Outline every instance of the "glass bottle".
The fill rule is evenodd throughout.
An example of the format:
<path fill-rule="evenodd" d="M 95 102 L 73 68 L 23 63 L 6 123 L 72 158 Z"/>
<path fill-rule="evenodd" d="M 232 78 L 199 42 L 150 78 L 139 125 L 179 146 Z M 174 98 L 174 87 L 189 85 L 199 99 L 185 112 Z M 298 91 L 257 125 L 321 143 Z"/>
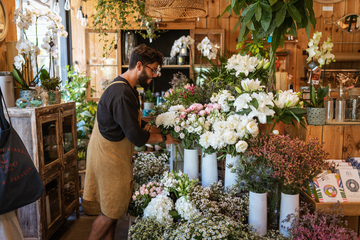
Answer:
<path fill-rule="evenodd" d="M 343 87 L 341 82 L 340 87 L 340 91 L 339 96 L 336 100 L 335 113 L 335 122 L 344 122 L 345 120 L 345 103 L 346 103 L 345 99 L 343 95 Z"/>
<path fill-rule="evenodd" d="M 331 96 L 331 84 L 329 84 L 329 89 L 328 96 L 325 98 L 324 103 L 326 111 L 326 120 L 325 118 L 326 123 L 329 123 L 333 121 L 334 119 L 334 102 L 332 97 Z"/>

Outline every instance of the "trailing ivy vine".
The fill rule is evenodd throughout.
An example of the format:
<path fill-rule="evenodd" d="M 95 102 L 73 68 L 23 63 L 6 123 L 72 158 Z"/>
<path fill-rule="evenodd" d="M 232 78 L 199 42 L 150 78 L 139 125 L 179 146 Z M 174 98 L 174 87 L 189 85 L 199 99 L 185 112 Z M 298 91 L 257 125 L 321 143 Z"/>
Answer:
<path fill-rule="evenodd" d="M 104 42 L 103 51 L 103 57 L 109 56 L 107 55 L 116 48 L 115 37 L 111 40 L 106 39 L 105 36 L 108 36 L 107 31 L 114 30 L 117 35 L 120 34 L 120 30 L 128 30 L 130 26 L 135 29 L 139 29 L 146 28 L 146 34 L 145 34 L 138 30 L 137 32 L 144 38 L 154 39 L 160 36 L 155 33 L 162 31 L 158 29 L 157 30 L 156 25 L 151 17 L 145 16 L 145 0 L 98 0 L 96 7 L 96 12 L 94 16 L 94 30 L 99 31 L 100 41 Z"/>

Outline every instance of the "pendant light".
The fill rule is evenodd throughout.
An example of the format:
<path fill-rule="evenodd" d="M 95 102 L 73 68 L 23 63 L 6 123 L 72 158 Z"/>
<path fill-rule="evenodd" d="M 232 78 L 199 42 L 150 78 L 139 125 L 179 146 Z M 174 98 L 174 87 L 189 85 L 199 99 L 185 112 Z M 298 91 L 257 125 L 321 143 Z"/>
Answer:
<path fill-rule="evenodd" d="M 201 17 L 206 14 L 204 0 L 145 0 L 145 15 L 148 16 L 158 18 L 188 18 Z"/>

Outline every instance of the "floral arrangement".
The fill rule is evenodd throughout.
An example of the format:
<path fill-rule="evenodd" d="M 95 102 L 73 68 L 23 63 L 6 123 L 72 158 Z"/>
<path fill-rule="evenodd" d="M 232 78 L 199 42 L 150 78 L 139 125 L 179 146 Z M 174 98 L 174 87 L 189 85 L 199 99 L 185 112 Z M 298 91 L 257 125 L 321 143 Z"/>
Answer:
<path fill-rule="evenodd" d="M 216 215 L 224 215 L 230 217 L 236 221 L 242 222 L 247 219 L 248 213 L 248 198 L 246 194 L 240 197 L 236 197 L 237 190 L 236 188 L 228 189 L 224 189 L 222 181 L 211 184 L 210 187 L 203 188 L 203 187 L 198 185 L 194 189 L 190 194 L 189 198 L 200 211 L 205 214 Z"/>
<path fill-rule="evenodd" d="M 175 198 L 177 199 L 183 196 L 187 201 L 187 199 L 189 195 L 195 187 L 198 182 L 198 180 L 191 179 L 191 181 L 188 177 L 187 174 L 185 174 L 180 171 L 179 173 L 172 171 L 170 172 L 166 172 L 164 173 L 164 177 L 161 181 L 164 185 L 164 191 L 163 189 L 164 194 L 168 195 L 172 193 L 173 193 Z"/>
<path fill-rule="evenodd" d="M 167 105 L 167 109 L 171 106 L 179 105 L 183 105 L 187 109 L 191 104 L 199 102 L 201 102 L 201 94 L 199 94 L 201 90 L 198 86 L 196 86 L 193 84 L 188 83 L 183 86 L 184 87 L 171 88 L 167 91 L 165 92 L 164 97 L 163 97 L 166 102 L 162 105 Z"/>
<path fill-rule="evenodd" d="M 253 79 L 259 79 L 262 84 L 266 85 L 268 77 L 268 69 L 270 65 L 269 60 L 264 58 L 262 59 L 249 55 L 233 54 L 227 61 L 225 67 L 230 74 L 234 75 L 241 80 L 246 78 Z"/>
<path fill-rule="evenodd" d="M 190 44 L 191 46 L 194 42 L 194 38 L 193 40 L 189 34 L 187 37 L 183 36 L 176 40 L 175 40 L 170 53 L 170 56 L 173 57 L 178 53 L 179 53 L 181 48 L 190 48 Z"/>
<path fill-rule="evenodd" d="M 44 65 L 39 68 L 37 57 L 40 53 L 37 31 L 36 34 L 35 43 L 29 40 L 27 33 L 27 29 L 34 24 L 35 28 L 37 29 L 38 21 L 43 20 L 49 22 L 47 28 L 48 30 L 43 39 L 40 47 L 49 54 L 49 72 L 51 69 L 51 64 L 54 64 L 54 60 L 59 56 L 55 39 L 58 37 L 67 37 L 68 34 L 61 22 L 61 18 L 59 15 L 52 13 L 50 9 L 36 9 L 30 10 L 26 8 L 22 12 L 21 8 L 17 8 L 14 13 L 13 23 L 17 25 L 22 33 L 21 38 L 16 44 L 16 48 L 19 54 L 14 59 L 14 65 L 13 74 L 16 81 L 20 84 L 22 89 L 29 89 L 29 84 L 33 87 L 39 82 L 42 73 L 46 73 L 48 76 L 48 71 L 44 69 Z M 36 73 L 35 78 L 32 74 L 33 69 Z"/>
<path fill-rule="evenodd" d="M 152 181 L 160 181 L 164 172 L 169 171 L 169 167 L 168 164 L 169 160 L 168 156 L 164 153 L 160 154 L 156 154 L 152 152 L 148 153 L 142 152 L 138 152 L 134 157 L 133 171 L 134 175 L 134 182 L 139 185 L 142 185 Z"/>
<path fill-rule="evenodd" d="M 326 211 L 319 209 L 312 213 L 310 210 L 309 206 L 305 205 L 301 206 L 300 210 L 302 214 L 296 216 L 297 220 L 292 221 L 291 232 L 291 239 L 297 240 L 308 239 L 335 239 L 350 240 L 354 240 L 358 239 L 357 234 L 353 231 L 346 228 L 347 222 L 343 220 L 344 214 L 340 214 L 341 209 L 339 203 L 335 203 L 331 208 Z M 285 221 L 290 221 L 295 216 L 289 215 Z"/>
<path fill-rule="evenodd" d="M 162 132 L 166 133 L 166 134 L 170 132 L 173 137 L 180 139 L 185 149 L 194 149 L 194 142 L 199 138 L 201 134 L 209 128 L 209 122 L 206 121 L 204 117 L 206 113 L 202 104 L 194 103 L 187 110 L 181 105 L 173 106 L 166 112 L 161 114 L 156 117 L 155 122 L 156 126 L 162 129 Z"/>
<path fill-rule="evenodd" d="M 308 47 L 306 50 L 310 56 L 307 58 L 307 62 L 311 62 L 315 58 L 317 58 L 317 60 L 320 66 L 320 69 L 323 65 L 327 65 L 331 63 L 331 62 L 335 62 L 335 56 L 331 53 L 333 46 L 332 40 L 329 36 L 326 41 L 319 47 L 321 36 L 322 38 L 322 32 L 316 32 L 313 34 L 313 38 L 309 40 Z"/>
<path fill-rule="evenodd" d="M 152 198 L 154 198 L 158 195 L 162 193 L 163 187 L 164 186 L 160 183 L 156 182 L 150 182 L 145 185 L 144 183 L 138 190 L 135 191 L 133 196 L 132 197 L 132 201 L 133 201 L 132 205 L 135 206 L 130 208 L 131 215 L 136 216 L 142 216 L 143 214 L 143 209 L 145 209 L 148 205 Z"/>
<path fill-rule="evenodd" d="M 205 57 L 209 60 L 216 59 L 218 50 L 220 47 L 216 44 L 211 43 L 207 36 L 197 45 L 197 49 L 201 52 L 201 55 Z"/>
<path fill-rule="evenodd" d="M 131 239 L 138 240 L 157 240 L 162 239 L 165 229 L 165 224 L 163 224 L 158 221 L 157 221 L 155 217 L 149 217 L 145 218 L 141 218 L 136 220 L 136 224 L 132 225 L 129 230 L 129 234 L 131 234 Z"/>
<path fill-rule="evenodd" d="M 298 139 L 292 139 L 288 136 L 271 134 L 251 139 L 246 155 L 247 156 L 259 161 L 258 174 L 260 182 L 263 182 L 261 176 L 265 173 L 266 178 L 270 177 L 277 181 L 280 185 L 282 192 L 288 194 L 296 194 L 305 186 L 308 181 L 313 178 L 328 166 L 323 160 L 327 158 L 328 154 L 324 150 L 322 145 L 317 140 L 311 139 L 306 142 Z M 255 183 L 250 181 L 252 177 L 250 173 L 250 178 L 245 178 L 245 184 L 253 184 Z M 256 183 L 256 179 L 257 175 L 253 175 Z M 244 175 L 238 173 L 240 178 Z M 252 172 L 255 174 L 256 169 Z"/>

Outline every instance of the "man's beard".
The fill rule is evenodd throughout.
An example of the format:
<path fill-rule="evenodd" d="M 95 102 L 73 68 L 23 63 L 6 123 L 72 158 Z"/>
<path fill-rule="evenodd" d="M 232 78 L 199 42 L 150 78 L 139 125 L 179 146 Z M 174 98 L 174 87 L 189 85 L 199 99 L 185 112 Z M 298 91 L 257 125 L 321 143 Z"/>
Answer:
<path fill-rule="evenodd" d="M 140 74 L 138 78 L 139 83 L 141 87 L 142 87 L 146 90 L 150 85 L 148 83 L 149 78 L 146 73 L 145 68 L 144 68 Z"/>

